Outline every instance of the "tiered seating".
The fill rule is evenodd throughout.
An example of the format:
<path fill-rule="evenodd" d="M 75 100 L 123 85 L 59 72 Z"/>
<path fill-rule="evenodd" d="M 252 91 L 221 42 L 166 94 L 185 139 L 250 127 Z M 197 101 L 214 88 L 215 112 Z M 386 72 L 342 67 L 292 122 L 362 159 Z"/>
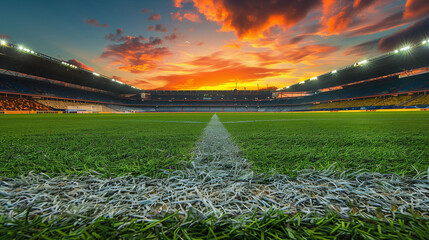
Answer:
<path fill-rule="evenodd" d="M 71 101 L 58 100 L 48 99 L 36 99 L 37 102 L 50 107 L 54 109 L 61 110 L 65 110 L 72 106 L 76 107 L 77 106 L 99 106 L 98 109 L 101 109 L 102 112 L 116 112 L 115 110 L 102 104 L 92 103 L 83 102 Z"/>
<path fill-rule="evenodd" d="M 429 94 L 427 94 L 420 96 L 420 97 L 413 100 L 403 105 L 406 106 L 428 106 L 429 104 Z"/>
<path fill-rule="evenodd" d="M 397 106 L 409 100 L 414 96 L 410 95 L 404 95 L 402 96 L 393 96 L 382 98 L 381 98 L 379 103 L 376 104 L 378 105 L 372 105 L 375 106 Z"/>
<path fill-rule="evenodd" d="M 44 105 L 31 100 L 31 99 L 25 97 L 0 95 L 0 111 L 48 111 L 52 110 L 51 108 Z"/>
<path fill-rule="evenodd" d="M 402 96 L 391 96 L 371 98 L 359 99 L 341 101 L 337 101 L 328 103 L 324 103 L 317 105 L 315 105 L 308 109 L 327 109 L 348 108 L 361 107 L 384 106 L 398 106 L 403 103 L 411 99 L 413 96 L 408 95 L 404 95 Z"/>

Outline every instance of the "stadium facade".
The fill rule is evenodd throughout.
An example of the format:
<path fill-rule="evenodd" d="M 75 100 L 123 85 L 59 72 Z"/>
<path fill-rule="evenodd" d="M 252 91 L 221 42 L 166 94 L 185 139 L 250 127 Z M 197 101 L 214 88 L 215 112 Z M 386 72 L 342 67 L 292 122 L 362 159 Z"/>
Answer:
<path fill-rule="evenodd" d="M 272 90 L 252 90 L 192 91 L 142 90 L 103 75 L 83 69 L 61 60 L 15 45 L 2 41 L 0 48 L 0 112 L 22 111 L 39 112 L 117 112 L 259 112 L 308 111 L 323 110 L 327 111 L 348 110 L 401 109 L 412 108 L 427 109 L 429 105 L 429 39 L 420 44 L 406 47 L 323 74 L 282 89 Z"/>

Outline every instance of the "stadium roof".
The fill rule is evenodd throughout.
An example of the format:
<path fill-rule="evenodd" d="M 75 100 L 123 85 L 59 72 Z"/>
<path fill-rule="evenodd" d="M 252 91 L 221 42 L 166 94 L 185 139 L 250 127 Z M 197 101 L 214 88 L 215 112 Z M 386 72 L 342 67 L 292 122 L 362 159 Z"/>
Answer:
<path fill-rule="evenodd" d="M 383 55 L 367 60 L 363 60 L 359 62 L 324 74 L 287 87 L 279 90 L 286 92 L 308 92 L 336 86 L 360 81 L 386 75 L 392 74 L 423 67 L 429 66 L 429 41 L 425 40 L 421 44 L 414 47 L 406 46 Z"/>
<path fill-rule="evenodd" d="M 121 82 L 115 79 L 93 72 L 78 67 L 61 60 L 28 49 L 21 46 L 17 46 L 12 44 L 7 44 L 4 40 L 0 44 L 0 68 L 4 69 L 51 79 L 55 80 L 79 85 L 103 90 L 119 94 L 132 93 L 140 93 L 142 90 Z"/>

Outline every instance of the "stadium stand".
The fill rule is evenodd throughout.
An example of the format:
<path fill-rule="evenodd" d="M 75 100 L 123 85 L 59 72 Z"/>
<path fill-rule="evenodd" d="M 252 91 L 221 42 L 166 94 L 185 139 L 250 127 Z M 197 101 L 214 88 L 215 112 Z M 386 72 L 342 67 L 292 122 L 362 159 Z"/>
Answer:
<path fill-rule="evenodd" d="M 354 108 L 358 107 L 387 106 L 399 106 L 414 97 L 409 95 L 405 95 L 403 96 L 388 96 L 371 98 L 357 99 L 353 99 L 342 101 L 335 101 L 327 103 L 318 104 L 311 107 L 308 109 L 331 109 Z"/>
<path fill-rule="evenodd" d="M 67 112 L 71 110 L 82 110 L 84 109 L 93 112 L 115 112 L 117 111 L 113 109 L 102 104 L 83 102 L 68 100 L 45 99 L 35 99 L 35 101 L 46 106 L 48 106 L 56 110 L 59 110 Z"/>
<path fill-rule="evenodd" d="M 423 94 L 417 97 L 418 98 L 413 99 L 409 102 L 405 103 L 404 106 L 428 106 L 429 104 L 429 94 Z"/>
<path fill-rule="evenodd" d="M 42 104 L 36 102 L 32 100 L 27 97 L 22 96 L 0 95 L 0 111 L 48 111 L 52 110 L 51 108 Z"/>
<path fill-rule="evenodd" d="M 415 46 L 406 52 L 392 52 L 368 60 L 365 64 L 359 63 L 353 64 L 282 89 L 272 90 L 230 90 L 208 91 L 181 90 L 177 91 L 165 90 L 141 90 L 108 77 L 73 66 L 62 61 L 33 51 L 22 51 L 12 44 L 0 47 L 0 94 L 16 95 L 14 98 L 25 100 L 2 100 L 4 108 L 36 110 L 51 109 L 69 112 L 80 112 L 84 111 L 97 112 L 169 112 L 216 112 L 271 112 L 338 109 L 419 108 L 429 108 L 429 101 L 427 95 L 429 91 L 429 44 Z"/>

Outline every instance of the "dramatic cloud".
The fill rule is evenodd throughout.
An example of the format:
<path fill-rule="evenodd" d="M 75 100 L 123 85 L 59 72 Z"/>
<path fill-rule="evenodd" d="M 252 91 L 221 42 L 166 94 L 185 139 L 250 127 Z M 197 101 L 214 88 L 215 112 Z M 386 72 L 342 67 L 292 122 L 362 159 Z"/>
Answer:
<path fill-rule="evenodd" d="M 149 13 L 152 11 L 146 8 L 144 8 L 140 11 L 143 13 Z"/>
<path fill-rule="evenodd" d="M 147 39 L 141 36 L 122 36 L 122 31 L 117 31 L 117 35 L 109 34 L 105 39 L 110 39 L 113 35 L 112 41 L 121 43 L 106 46 L 100 58 L 110 60 L 112 65 L 116 66 L 120 70 L 127 71 L 131 73 L 143 73 L 143 72 L 155 69 L 164 58 L 172 54 L 166 47 L 161 47 L 163 41 L 159 38 L 152 38 Z"/>
<path fill-rule="evenodd" d="M 93 19 L 89 19 L 87 20 L 83 20 L 84 23 L 96 26 L 97 27 L 102 27 L 104 28 L 110 26 L 107 24 L 100 24 L 98 20 Z"/>
<path fill-rule="evenodd" d="M 298 22 L 306 17 L 309 12 L 322 4 L 320 0 L 281 1 L 271 1 L 249 0 L 244 1 L 232 0 L 193 0 L 194 5 L 200 13 L 204 14 L 208 20 L 217 22 L 222 25 L 222 30 L 227 31 L 235 31 L 238 37 L 243 38 L 256 38 L 264 31 L 268 30 L 272 27 L 276 26 L 280 26 L 284 29 L 291 27 Z M 181 6 L 182 1 L 176 0 L 176 6 Z"/>
<path fill-rule="evenodd" d="M 401 47 L 404 45 L 410 45 L 408 44 L 418 43 L 425 39 L 427 39 L 429 35 L 429 17 L 414 24 L 387 37 L 381 39 L 379 43 L 378 50 L 382 52 L 388 52 Z"/>
<path fill-rule="evenodd" d="M 261 79 L 271 77 L 276 77 L 282 74 L 286 74 L 291 70 L 287 69 L 272 69 L 260 67 L 250 67 L 242 65 L 238 65 L 236 66 L 230 66 L 220 69 L 212 71 L 200 71 L 188 74 L 175 74 L 156 77 L 150 80 L 167 82 L 164 86 L 158 89 L 178 90 L 183 89 L 198 89 L 202 87 L 218 86 L 223 84 L 239 82 L 245 81 L 247 83 L 255 82 Z"/>
<path fill-rule="evenodd" d="M 340 34 L 343 30 L 347 29 L 349 25 L 356 21 L 356 17 L 363 11 L 370 6 L 376 2 L 375 0 L 366 0 L 346 1 L 324 0 L 324 18 L 322 22 L 326 26 L 327 30 L 330 34 Z"/>
<path fill-rule="evenodd" d="M 0 39 L 5 39 L 3 40 L 10 39 L 10 36 L 9 35 L 1 34 L 0 35 Z"/>
<path fill-rule="evenodd" d="M 159 13 L 155 13 L 151 15 L 148 19 L 150 21 L 157 21 L 161 20 L 161 15 Z"/>
<path fill-rule="evenodd" d="M 155 28 L 155 26 L 151 25 L 147 27 L 147 31 L 153 31 Z"/>
<path fill-rule="evenodd" d="M 427 0 L 408 0 L 406 4 L 405 9 L 404 17 L 409 18 L 415 18 L 428 16 L 429 12 L 429 4 Z"/>
<path fill-rule="evenodd" d="M 200 42 L 196 45 L 198 46 L 202 46 L 204 43 L 205 42 Z"/>
<path fill-rule="evenodd" d="M 348 48 L 343 54 L 345 56 L 351 55 L 358 56 L 363 56 L 377 51 L 377 49 L 380 39 L 375 39 L 377 40 L 374 40 L 359 44 Z"/>
<path fill-rule="evenodd" d="M 67 63 L 77 66 L 77 67 L 91 71 L 94 71 L 94 68 L 89 67 L 81 62 L 75 59 L 71 59 L 67 61 Z"/>

